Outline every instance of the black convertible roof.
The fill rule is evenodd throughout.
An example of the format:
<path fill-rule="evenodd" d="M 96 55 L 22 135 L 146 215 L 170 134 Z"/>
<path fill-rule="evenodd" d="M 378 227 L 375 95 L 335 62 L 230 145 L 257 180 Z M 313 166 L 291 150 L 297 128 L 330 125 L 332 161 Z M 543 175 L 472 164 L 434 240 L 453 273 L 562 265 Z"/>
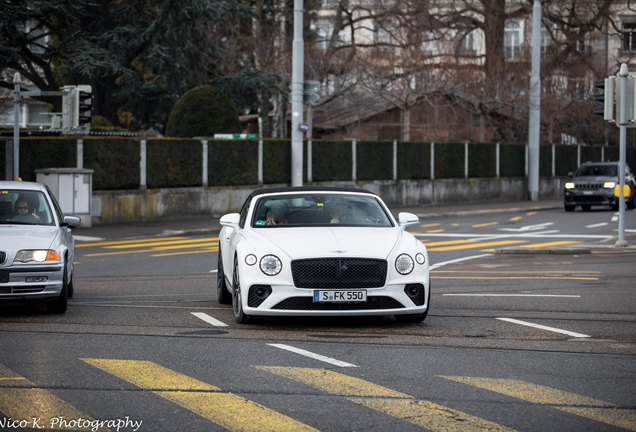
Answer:
<path fill-rule="evenodd" d="M 340 187 L 330 187 L 310 186 L 306 187 L 287 187 L 267 188 L 263 188 L 255 190 L 250 194 L 250 198 L 259 195 L 277 193 L 298 193 L 309 192 L 313 193 L 320 192 L 326 193 L 333 192 L 345 192 L 362 193 L 376 196 L 378 195 L 373 192 L 363 189 Z"/>

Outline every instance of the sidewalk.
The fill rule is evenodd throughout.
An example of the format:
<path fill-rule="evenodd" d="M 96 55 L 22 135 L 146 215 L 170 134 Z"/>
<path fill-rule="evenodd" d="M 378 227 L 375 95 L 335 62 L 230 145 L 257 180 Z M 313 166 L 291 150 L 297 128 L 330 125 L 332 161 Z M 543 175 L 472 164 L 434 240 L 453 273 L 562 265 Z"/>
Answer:
<path fill-rule="evenodd" d="M 128 239 L 151 237 L 162 237 L 198 234 L 206 234 L 217 235 L 221 228 L 218 215 L 208 217 L 196 217 L 185 219 L 127 223 L 101 224 L 90 227 L 76 228 L 73 233 L 77 241 L 94 241 Z M 513 212 L 528 212 L 563 208 L 563 202 L 560 198 L 535 201 L 498 201 L 457 203 L 437 205 L 425 205 L 389 208 L 396 218 L 399 212 L 407 212 L 414 213 L 421 219 L 455 216 Z M 636 252 L 636 235 L 630 234 L 625 237 L 629 246 L 625 248 L 614 248 L 616 238 L 593 243 L 583 243 L 575 248 L 559 247 L 550 249 L 510 248 L 498 251 L 498 253 L 570 253 L 575 250 L 579 253 L 592 253 L 592 251 L 601 251 Z"/>

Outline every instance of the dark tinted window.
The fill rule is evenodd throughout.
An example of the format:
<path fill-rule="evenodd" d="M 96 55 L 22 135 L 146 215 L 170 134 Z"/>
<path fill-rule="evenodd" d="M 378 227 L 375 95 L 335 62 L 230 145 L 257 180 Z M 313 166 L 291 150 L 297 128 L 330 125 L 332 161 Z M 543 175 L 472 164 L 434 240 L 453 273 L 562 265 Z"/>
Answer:
<path fill-rule="evenodd" d="M 618 167 L 615 165 L 583 165 L 576 171 L 575 176 L 579 177 L 584 176 L 604 176 L 613 177 L 618 176 Z"/>

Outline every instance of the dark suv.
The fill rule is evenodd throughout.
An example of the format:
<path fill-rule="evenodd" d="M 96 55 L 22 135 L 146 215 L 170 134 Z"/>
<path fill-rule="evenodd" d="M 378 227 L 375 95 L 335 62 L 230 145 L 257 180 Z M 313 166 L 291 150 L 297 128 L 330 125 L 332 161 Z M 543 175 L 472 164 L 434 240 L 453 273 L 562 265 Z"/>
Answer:
<path fill-rule="evenodd" d="M 619 209 L 619 199 L 616 195 L 618 191 L 620 162 L 587 162 L 579 167 L 574 173 L 570 173 L 571 180 L 565 183 L 564 211 L 574 211 L 576 205 L 580 205 L 583 210 L 589 210 L 592 205 L 603 206 L 609 206 L 614 210 Z M 630 189 L 629 197 L 625 192 L 626 207 L 634 210 L 636 189 L 634 177 L 629 167 L 626 164 L 625 173 L 625 183 Z"/>

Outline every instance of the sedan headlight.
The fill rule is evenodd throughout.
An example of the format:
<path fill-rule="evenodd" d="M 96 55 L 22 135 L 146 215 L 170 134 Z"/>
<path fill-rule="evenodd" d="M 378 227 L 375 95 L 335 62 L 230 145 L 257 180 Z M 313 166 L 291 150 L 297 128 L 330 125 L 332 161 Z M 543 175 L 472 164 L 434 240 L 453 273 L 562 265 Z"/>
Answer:
<path fill-rule="evenodd" d="M 402 254 L 397 257 L 395 264 L 396 269 L 400 274 L 405 275 L 409 274 L 413 269 L 414 265 L 414 261 L 408 254 Z"/>
<path fill-rule="evenodd" d="M 615 188 L 616 184 L 616 182 L 605 182 L 603 186 L 604 188 L 608 188 L 610 189 Z"/>
<path fill-rule="evenodd" d="M 265 255 L 260 261 L 260 267 L 263 273 L 269 276 L 274 276 L 278 274 L 282 269 L 282 264 L 279 258 L 273 255 Z"/>
<path fill-rule="evenodd" d="M 565 185 L 565 189 L 573 189 L 575 188 L 575 184 L 572 182 L 566 182 Z"/>
<path fill-rule="evenodd" d="M 16 255 L 14 261 L 25 263 L 33 261 L 37 262 L 54 261 L 60 261 L 60 256 L 56 251 L 48 249 L 50 250 L 20 250 Z"/>

